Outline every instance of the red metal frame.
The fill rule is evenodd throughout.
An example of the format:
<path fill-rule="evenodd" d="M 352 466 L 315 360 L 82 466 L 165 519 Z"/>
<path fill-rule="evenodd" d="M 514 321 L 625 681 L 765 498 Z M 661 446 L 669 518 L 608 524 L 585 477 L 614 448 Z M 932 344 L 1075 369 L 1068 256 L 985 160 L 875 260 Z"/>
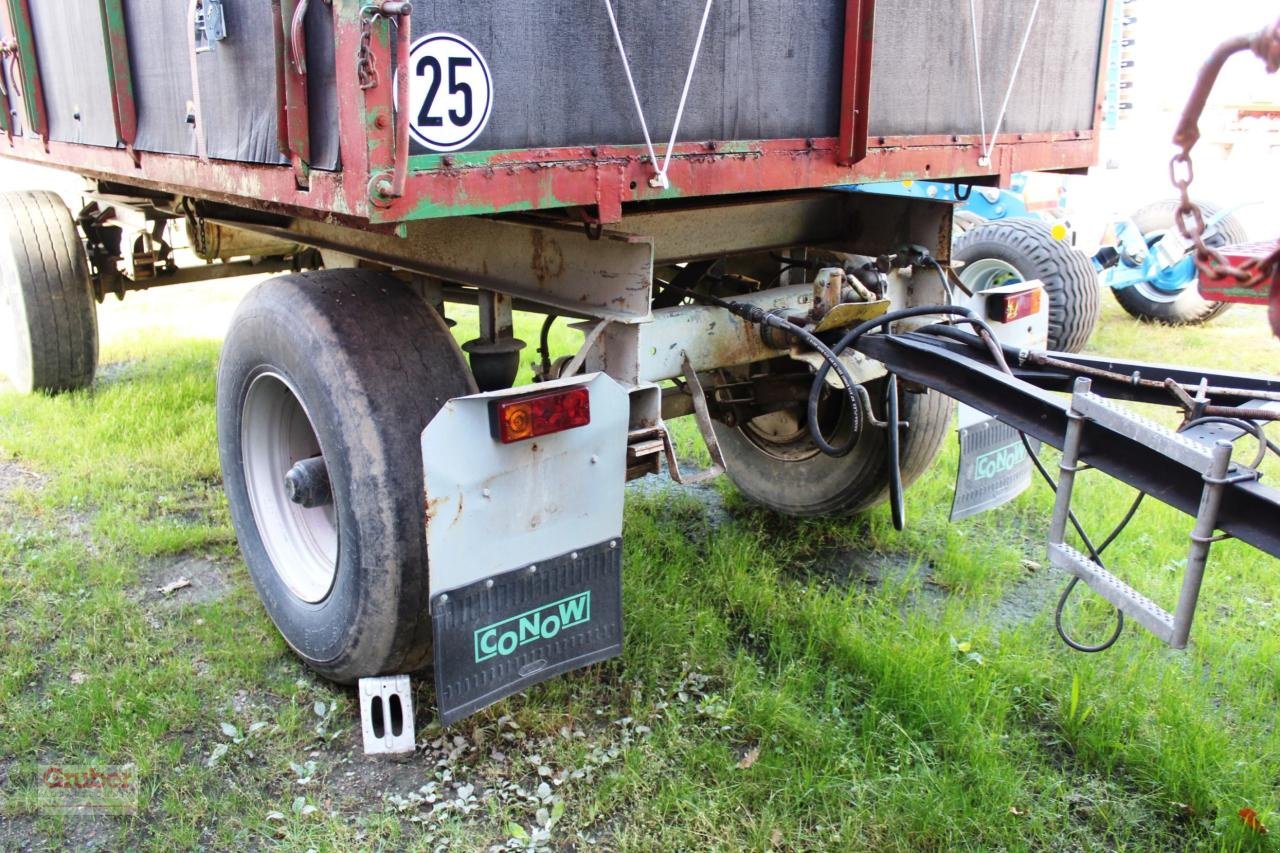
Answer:
<path fill-rule="evenodd" d="M 767 192 L 877 181 L 995 176 L 1006 181 L 1016 170 L 1079 170 L 1095 163 L 1099 139 L 1091 128 L 1044 134 L 1006 134 L 995 146 L 990 167 L 976 166 L 982 141 L 976 134 L 875 137 L 868 140 L 858 128 L 867 111 L 848 111 L 849 137 L 689 143 L 677 144 L 669 171 L 670 189 L 650 187 L 651 168 L 642 146 L 606 146 L 429 155 L 410 158 L 402 197 L 379 196 L 373 185 L 396 171 L 398 166 L 390 22 L 385 18 L 363 19 L 361 0 L 333 0 L 342 173 L 311 171 L 308 188 L 299 187 L 292 167 L 224 162 L 204 165 L 191 156 L 141 153 L 136 164 L 126 151 L 55 142 L 14 137 L 8 154 L 66 168 L 86 175 L 250 207 L 319 218 L 383 225 L 414 219 L 578 206 L 594 208 L 600 222 L 618 221 L 623 203 L 695 196 Z M 357 72 L 363 43 L 378 72 L 376 83 L 363 89 Z M 859 72 L 845 94 L 856 106 L 870 76 Z M 1100 124 L 1103 84 L 1100 64 L 1095 128 Z M 854 65 L 869 65 L 870 59 L 859 42 Z M 872 0 L 850 0 L 861 16 Z M 865 156 L 845 166 L 858 152 L 860 138 L 866 146 Z M 282 10 L 280 18 L 281 44 L 287 39 Z"/>
<path fill-rule="evenodd" d="M 846 10 L 841 111 L 839 130 L 839 164 L 846 166 L 855 164 L 866 158 L 868 146 L 871 70 L 873 53 L 875 0 L 848 0 Z"/>

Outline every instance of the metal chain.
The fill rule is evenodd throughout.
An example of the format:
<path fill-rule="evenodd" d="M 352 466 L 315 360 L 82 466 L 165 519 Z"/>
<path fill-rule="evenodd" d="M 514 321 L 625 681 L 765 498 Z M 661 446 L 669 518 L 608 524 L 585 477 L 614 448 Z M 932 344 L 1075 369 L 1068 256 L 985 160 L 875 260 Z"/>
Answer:
<path fill-rule="evenodd" d="M 186 197 L 183 201 L 183 208 L 189 223 L 193 248 L 199 257 L 205 257 L 209 253 L 207 224 L 204 218 L 200 216 L 192 199 Z"/>
<path fill-rule="evenodd" d="M 380 12 L 372 11 L 367 7 L 362 13 L 362 31 L 359 48 L 358 61 L 358 76 L 360 88 L 365 91 L 379 86 L 380 80 L 379 73 L 374 62 L 371 44 L 373 23 L 382 16 Z"/>
<path fill-rule="evenodd" d="M 1182 236 L 1195 246 L 1194 261 L 1199 272 L 1212 279 L 1232 279 L 1244 288 L 1256 288 L 1269 284 L 1280 272 L 1280 241 L 1270 254 L 1263 258 L 1252 258 L 1236 267 L 1219 251 L 1205 242 L 1206 225 L 1202 210 L 1191 200 L 1190 187 L 1195 179 L 1191 153 L 1200 136 L 1198 123 L 1223 64 L 1233 54 L 1250 50 L 1265 62 L 1267 73 L 1275 74 L 1280 67 L 1280 20 L 1272 25 L 1253 35 L 1235 38 L 1220 45 L 1201 70 L 1174 137 L 1174 143 L 1181 149 L 1170 162 L 1170 178 L 1182 199 L 1174 219 Z"/>

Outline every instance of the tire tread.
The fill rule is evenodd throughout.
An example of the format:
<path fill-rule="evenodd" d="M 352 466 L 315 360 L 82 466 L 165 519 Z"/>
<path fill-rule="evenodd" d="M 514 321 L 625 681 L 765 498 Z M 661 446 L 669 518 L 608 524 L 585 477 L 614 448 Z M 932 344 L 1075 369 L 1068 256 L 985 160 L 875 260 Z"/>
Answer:
<path fill-rule="evenodd" d="M 63 200 L 49 191 L 0 192 L 0 231 L 4 234 L 27 319 L 33 389 L 53 393 L 90 386 L 96 371 L 98 344 L 95 303 L 89 280 L 87 264 L 75 224 Z"/>
<path fill-rule="evenodd" d="M 1018 268 L 1026 277 L 1040 279 L 1049 298 L 1049 349 L 1076 353 L 1083 349 L 1095 330 L 1101 314 L 1101 300 L 1097 276 L 1090 259 L 1082 252 L 1065 242 L 1054 238 L 1049 227 L 1037 219 L 1008 219 L 985 223 L 966 232 L 957 239 L 953 253 L 957 259 L 971 262 L 1001 251 L 1018 257 L 1028 269 Z M 1012 258 L 1002 258 L 1018 266 Z"/>

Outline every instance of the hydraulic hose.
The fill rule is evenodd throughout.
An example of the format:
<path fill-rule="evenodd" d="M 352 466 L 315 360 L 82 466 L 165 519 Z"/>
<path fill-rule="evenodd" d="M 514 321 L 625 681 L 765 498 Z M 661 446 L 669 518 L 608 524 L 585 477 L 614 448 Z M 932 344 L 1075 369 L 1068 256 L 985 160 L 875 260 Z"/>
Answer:
<path fill-rule="evenodd" d="M 835 353 L 840 353 L 852 346 L 867 333 L 895 322 L 916 317 L 940 314 L 948 314 L 962 318 L 990 336 L 990 340 L 996 340 L 989 326 L 971 310 L 962 306 L 946 305 L 930 305 L 892 311 L 857 325 L 844 334 L 831 349 Z M 839 365 L 838 359 L 828 359 L 814 376 L 808 399 L 808 411 L 811 427 L 815 421 L 821 393 L 833 360 Z M 852 449 L 852 444 L 845 453 Z"/>
<path fill-rule="evenodd" d="M 827 456 L 842 457 L 851 452 L 859 439 L 862 427 L 862 414 L 858 393 L 858 384 L 833 350 L 814 334 L 758 306 L 726 300 L 711 295 L 698 293 L 673 285 L 667 285 L 666 289 L 675 291 L 689 298 L 719 307 L 749 322 L 783 332 L 797 338 L 820 354 L 825 361 L 819 376 L 824 378 L 831 369 L 835 370 L 840 378 L 849 404 L 851 429 L 848 441 L 841 445 L 834 445 L 822 435 L 817 415 L 818 397 L 822 389 L 820 383 L 815 383 L 817 394 L 811 392 L 808 407 L 808 431 L 816 446 Z"/>

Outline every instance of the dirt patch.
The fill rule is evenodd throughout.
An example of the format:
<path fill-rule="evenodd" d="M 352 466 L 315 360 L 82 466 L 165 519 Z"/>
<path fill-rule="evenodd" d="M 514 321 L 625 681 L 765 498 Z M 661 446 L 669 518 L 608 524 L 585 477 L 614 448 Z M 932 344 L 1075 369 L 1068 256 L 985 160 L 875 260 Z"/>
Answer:
<path fill-rule="evenodd" d="M 1042 614 L 1051 612 L 1067 580 L 1067 576 L 1049 569 L 1034 561 L 1024 561 L 1025 576 L 1005 589 L 1003 595 L 993 605 L 985 616 L 985 620 L 995 629 L 1000 630 L 1033 620 Z"/>
<path fill-rule="evenodd" d="M 136 599 L 161 612 L 171 611 L 187 606 L 207 604 L 225 598 L 232 589 L 231 567 L 200 556 L 186 556 L 176 560 L 154 564 L 143 569 L 133 594 Z"/>
<path fill-rule="evenodd" d="M 629 482 L 626 486 L 626 494 L 631 497 L 666 499 L 681 497 L 694 501 L 705 510 L 708 522 L 713 525 L 727 523 L 731 517 L 722 494 L 716 486 L 714 480 L 698 484 L 684 485 L 676 483 L 666 473 L 658 475 L 651 474 Z M 701 469 L 681 465 L 682 476 L 693 476 L 699 473 Z"/>
<path fill-rule="evenodd" d="M 0 500 L 17 490 L 41 491 L 47 482 L 47 477 L 33 471 L 15 460 L 0 458 Z"/>

